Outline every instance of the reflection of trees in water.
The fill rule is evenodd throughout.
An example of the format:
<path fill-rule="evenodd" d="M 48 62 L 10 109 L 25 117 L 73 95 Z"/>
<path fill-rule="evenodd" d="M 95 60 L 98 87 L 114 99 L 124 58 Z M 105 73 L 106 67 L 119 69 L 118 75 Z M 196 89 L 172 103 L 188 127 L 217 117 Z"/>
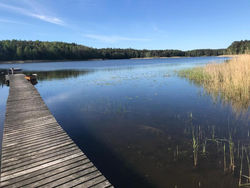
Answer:
<path fill-rule="evenodd" d="M 90 73 L 90 71 L 84 70 L 79 70 L 81 71 L 75 70 L 57 70 L 53 71 L 26 71 L 23 73 L 27 75 L 32 74 L 37 74 L 38 80 L 40 81 L 47 80 L 62 79 L 71 78 L 75 78 L 81 75 L 88 74 Z"/>
<path fill-rule="evenodd" d="M 0 75 L 0 85 L 2 88 L 5 84 L 5 76 L 4 75 Z"/>
<path fill-rule="evenodd" d="M 0 85 L 2 88 L 5 84 L 5 74 L 7 74 L 7 70 L 3 69 L 0 69 Z"/>
<path fill-rule="evenodd" d="M 92 71 L 82 70 L 56 70 L 54 71 L 28 71 L 22 72 L 26 75 L 37 74 L 38 78 L 38 81 L 50 80 L 59 79 L 57 80 L 71 78 L 75 78 L 81 75 L 89 74 Z M 5 84 L 5 74 L 7 74 L 7 71 L 2 69 L 0 69 L 0 85 L 2 88 Z"/>

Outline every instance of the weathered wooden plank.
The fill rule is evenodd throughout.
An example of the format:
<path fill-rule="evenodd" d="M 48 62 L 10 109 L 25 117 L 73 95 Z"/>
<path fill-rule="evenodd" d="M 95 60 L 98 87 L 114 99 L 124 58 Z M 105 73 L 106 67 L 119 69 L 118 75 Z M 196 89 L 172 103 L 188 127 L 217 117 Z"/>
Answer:
<path fill-rule="evenodd" d="M 37 130 L 44 128 L 45 131 L 47 127 L 48 128 L 51 128 L 60 129 L 56 126 L 54 126 L 51 124 L 56 123 L 55 119 L 49 118 L 48 116 L 49 120 L 47 121 L 35 121 L 32 127 L 32 123 L 27 123 L 19 124 L 11 126 L 10 126 L 4 130 L 5 134 L 18 132 L 19 131 L 23 131 L 28 128 L 30 131 L 29 132 Z M 24 131 L 27 132 L 27 130 Z"/>
<path fill-rule="evenodd" d="M 63 168 L 73 166 L 75 165 L 75 163 L 83 162 L 86 160 L 90 161 L 85 157 L 87 156 L 78 156 L 80 157 L 75 157 L 75 158 L 64 161 L 61 163 L 56 164 L 49 167 L 32 172 L 32 177 L 29 173 L 18 177 L 13 179 L 9 180 L 8 185 L 15 186 L 18 181 L 18 185 L 21 184 L 28 184 L 25 182 L 32 183 L 50 176 L 46 176 L 46 173 L 55 174 L 56 174 L 59 169 L 59 172 L 61 168 Z M 7 185 L 6 182 L 2 182 L 2 185 Z M 32 180 L 35 179 L 34 181 Z"/>
<path fill-rule="evenodd" d="M 8 123 L 5 119 L 5 125 L 6 125 L 5 129 L 9 129 L 7 128 L 12 126 L 13 127 L 19 125 L 28 124 L 32 124 L 32 123 L 36 124 L 43 121 L 43 122 L 47 122 L 50 119 L 52 119 L 56 121 L 54 117 L 50 114 L 46 115 L 48 116 L 42 116 L 42 115 L 39 117 L 27 119 L 26 120 L 22 122 L 12 121 L 8 120 L 10 121 Z"/>
<path fill-rule="evenodd" d="M 49 155 L 49 154 L 60 151 L 64 151 L 68 149 L 69 148 L 74 148 L 72 144 L 68 144 L 61 147 L 54 147 L 53 149 L 47 150 L 44 152 L 39 152 L 41 151 L 31 154 L 33 153 L 30 153 L 23 155 L 16 156 L 11 158 L 7 158 L 2 160 L 2 168 L 4 168 L 12 164 L 13 163 L 17 164 L 19 163 L 23 163 L 27 161 Z"/>
<path fill-rule="evenodd" d="M 2 147 L 1 168 L 1 174 L 0 187 L 51 187 L 55 186 L 68 187 L 76 186 L 85 187 L 106 187 L 111 185 L 107 179 L 96 168 L 59 125 L 43 101 L 38 92 L 29 82 L 24 79 L 24 75 L 20 74 L 10 76 L 10 90 L 6 108 L 6 117 L 5 121 Z"/>
<path fill-rule="evenodd" d="M 64 179 L 66 177 L 84 170 L 91 169 L 96 170 L 96 169 L 91 162 L 88 162 L 84 164 L 78 164 L 78 166 L 72 166 L 74 165 L 67 166 L 63 168 L 57 169 L 56 174 L 55 174 L 51 176 L 51 175 L 50 171 L 47 176 L 44 177 L 47 177 L 38 181 L 36 181 L 28 185 L 28 186 L 32 187 L 36 187 L 44 185 L 55 182 L 56 181 L 60 181 L 60 179 Z"/>
<path fill-rule="evenodd" d="M 20 131 L 15 134 L 11 134 L 11 138 L 12 137 L 16 139 L 10 139 L 5 141 L 3 144 L 5 147 L 9 147 L 9 144 L 13 144 L 14 143 L 20 146 L 22 145 L 22 142 L 26 142 L 23 144 L 27 145 L 27 142 L 31 143 L 32 142 L 42 140 L 47 137 L 52 138 L 53 138 L 53 135 L 57 136 L 55 137 L 64 136 L 65 138 L 66 134 L 65 133 L 59 130 L 51 128 L 48 128 L 48 131 L 43 133 L 41 129 L 40 131 L 33 133 L 35 134 L 28 134 L 24 136 L 26 137 L 21 137 L 17 134 L 22 134 L 22 132 Z M 10 137 L 9 134 L 8 137 Z"/>
<path fill-rule="evenodd" d="M 57 186 L 58 187 L 62 187 L 66 188 L 75 186 L 84 181 L 87 181 L 91 179 L 101 175 L 101 173 L 94 167 L 90 168 L 89 168 L 82 171 L 77 172 L 68 176 L 63 178 L 56 181 L 54 181 L 46 185 L 40 187 L 53 187 Z"/>
<path fill-rule="evenodd" d="M 0 172 L 4 175 L 2 176 L 8 175 L 6 176 L 13 174 L 14 174 L 31 169 L 37 167 L 41 166 L 45 164 L 47 164 L 54 161 L 65 158 L 69 156 L 71 156 L 75 154 L 79 154 L 80 152 L 79 150 L 75 150 L 73 151 L 56 156 L 49 158 L 47 158 L 43 160 L 41 160 L 37 162 L 35 162 L 31 164 L 22 166 L 17 168 L 9 169 L 10 168 L 6 169 L 2 169 L 2 172 Z"/>
<path fill-rule="evenodd" d="M 72 141 L 68 138 L 63 136 L 63 137 L 49 139 L 49 137 L 46 141 L 45 139 L 39 146 L 37 143 L 33 144 L 26 144 L 28 145 L 24 147 L 26 148 L 22 148 L 22 150 L 19 150 L 19 148 L 8 149 L 8 151 L 4 150 L 5 148 L 2 150 L 2 156 L 4 157 L 18 153 L 22 151 L 23 152 L 29 152 L 29 151 L 34 149 L 35 150 L 37 148 L 44 148 L 42 147 L 50 145 L 52 146 L 61 142 L 62 144 L 62 142 L 69 142 Z M 47 141 L 49 142 L 46 142 Z"/>
<path fill-rule="evenodd" d="M 40 151 L 41 150 L 53 148 L 59 144 L 57 142 L 55 143 L 48 145 L 50 146 L 46 145 L 42 147 L 35 148 L 30 151 L 27 152 L 31 153 L 35 153 Z M 2 159 L 9 158 L 13 156 L 20 156 L 28 153 L 26 152 L 28 151 L 22 152 L 18 152 L 18 151 L 14 153 L 9 154 L 11 155 L 2 156 Z M 72 142 L 70 141 L 66 141 L 62 142 L 61 140 L 60 144 L 72 144 Z"/>
<path fill-rule="evenodd" d="M 77 154 L 72 155 L 53 161 L 52 161 L 48 163 L 46 163 L 42 165 L 36 166 L 32 168 L 21 171 L 11 174 L 5 174 L 1 173 L 1 181 L 6 181 L 23 175 L 34 172 L 38 170 L 46 168 L 56 164 L 61 163 L 67 160 L 72 159 L 76 157 L 78 157 L 82 155 L 81 153 L 77 153 Z"/>
<path fill-rule="evenodd" d="M 2 165 L 2 172 L 4 172 L 9 171 L 13 169 L 17 169 L 24 166 L 27 167 L 29 165 L 33 165 L 37 163 L 39 163 L 44 160 L 53 160 L 54 158 L 61 157 L 70 153 L 71 152 L 76 152 L 80 151 L 78 149 L 74 147 L 69 147 L 71 148 L 63 148 L 63 150 L 55 151 L 51 153 L 47 153 L 46 155 L 41 156 L 34 158 L 36 157 L 30 158 L 27 159 L 29 160 L 21 161 L 17 161 L 5 163 L 5 165 Z"/>
<path fill-rule="evenodd" d="M 106 188 L 110 186 L 111 186 L 110 182 L 106 180 L 103 181 L 95 185 L 91 185 L 90 187 L 99 188 Z M 79 188 L 83 187 L 81 184 L 75 187 L 79 187 Z"/>
<path fill-rule="evenodd" d="M 25 137 L 20 137 L 16 136 L 16 139 L 8 140 L 3 143 L 3 146 L 8 147 L 10 147 L 14 145 L 16 146 L 14 147 L 21 146 L 24 144 L 26 145 L 27 142 L 36 142 L 40 140 L 43 140 L 49 137 L 65 135 L 66 134 L 62 132 L 52 131 L 55 129 L 49 129 L 49 131 L 44 133 L 43 135 L 41 132 L 37 132 L 36 134 L 32 134 Z"/>
<path fill-rule="evenodd" d="M 32 120 L 40 117 L 43 117 L 51 115 L 49 111 L 48 110 L 44 110 L 29 112 L 16 113 L 16 114 L 14 113 L 8 114 L 8 110 L 7 108 L 6 116 L 6 120 L 5 120 L 7 124 L 11 124 L 14 123 L 19 122 L 19 124 L 27 122 L 32 122 Z"/>
<path fill-rule="evenodd" d="M 105 181 L 105 177 L 104 177 L 100 175 L 100 176 L 94 178 L 87 181 L 85 181 L 77 185 L 77 187 L 87 187 L 94 186 L 104 181 Z"/>
<path fill-rule="evenodd" d="M 40 127 L 34 127 L 36 128 L 30 127 L 26 127 L 25 125 L 23 130 L 22 131 L 21 127 L 17 127 L 17 130 L 5 131 L 6 137 L 4 144 L 5 143 L 10 143 L 14 141 L 19 142 L 23 140 L 27 141 L 27 139 L 31 139 L 44 136 L 55 133 L 60 134 L 66 134 L 57 127 L 53 126 L 50 125 L 52 124 L 47 124 L 45 125 L 41 125 Z M 25 133 L 24 137 L 19 135 L 23 133 Z M 45 128 L 42 132 L 41 126 L 42 126 Z M 28 132 L 29 131 L 31 132 Z"/>
<path fill-rule="evenodd" d="M 61 143 L 54 146 L 50 146 L 45 148 L 42 148 L 38 150 L 34 150 L 30 152 L 22 154 L 18 153 L 18 154 L 6 157 L 1 159 L 2 163 L 11 161 L 16 160 L 17 160 L 30 157 L 42 155 L 45 153 L 50 152 L 57 149 L 58 148 L 70 146 L 70 147 L 74 147 L 74 144 L 71 142 L 67 142 L 65 143 Z"/>
<path fill-rule="evenodd" d="M 40 133 L 43 131 L 37 132 L 34 134 L 30 134 L 26 137 L 19 137 L 17 134 L 13 135 L 15 134 L 10 135 L 15 138 L 16 138 L 16 140 L 12 139 L 13 140 L 8 140 L 5 142 L 4 142 L 3 146 L 8 147 L 12 147 L 11 145 L 15 144 L 19 146 L 22 146 L 23 142 L 22 144 L 22 141 L 26 142 L 24 143 L 27 147 L 28 145 L 27 143 L 31 144 L 33 142 L 37 143 L 38 142 L 42 143 L 43 139 L 45 142 L 44 137 L 46 137 L 52 139 L 57 137 L 66 137 L 68 138 L 66 134 L 63 132 L 54 129 L 50 129 L 49 128 L 50 132 L 49 131 L 44 134 Z M 23 133 L 20 130 L 19 134 Z M 28 137 L 29 136 L 31 137 Z"/>

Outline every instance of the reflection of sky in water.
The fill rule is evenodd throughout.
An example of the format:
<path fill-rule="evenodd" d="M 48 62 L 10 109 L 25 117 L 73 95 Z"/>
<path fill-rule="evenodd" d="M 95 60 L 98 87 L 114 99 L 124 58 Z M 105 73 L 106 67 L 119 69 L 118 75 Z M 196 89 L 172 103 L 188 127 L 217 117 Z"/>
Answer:
<path fill-rule="evenodd" d="M 2 139 L 3 127 L 5 115 L 5 110 L 6 102 L 8 95 L 8 88 L 5 86 L 4 86 L 0 88 L 0 144 L 2 143 Z"/>
<path fill-rule="evenodd" d="M 200 126 L 202 130 L 210 132 L 206 137 L 211 137 L 210 131 L 212 126 L 216 126 L 216 137 L 223 138 L 228 136 L 227 131 L 229 126 L 241 127 L 250 124 L 242 119 L 238 119 L 233 113 L 229 105 L 224 105 L 219 102 L 215 104 L 210 96 L 204 94 L 203 89 L 191 84 L 186 80 L 176 76 L 176 70 L 202 65 L 215 60 L 220 61 L 225 59 L 213 57 L 205 57 L 202 58 L 160 59 L 146 60 L 123 60 L 76 62 L 25 64 L 18 66 L 28 70 L 44 71 L 49 70 L 76 70 L 69 72 L 55 72 L 50 75 L 50 79 L 43 78 L 36 86 L 49 108 L 61 125 L 75 141 L 97 165 L 101 169 L 109 176 L 115 170 L 119 176 L 129 176 L 128 174 L 120 172 L 119 168 L 124 169 L 124 165 L 137 174 L 144 177 L 155 186 L 163 187 L 169 186 L 174 187 L 176 181 L 180 186 L 193 187 L 192 179 L 197 179 L 208 185 L 219 185 L 217 177 L 221 176 L 221 171 L 207 169 L 205 164 L 210 164 L 211 160 L 204 163 L 203 170 L 199 172 L 203 177 L 213 174 L 213 178 L 203 179 L 197 176 L 197 172 L 192 169 L 192 150 L 190 134 L 186 134 L 190 129 L 189 115 L 192 112 L 194 118 L 193 123 Z M 172 161 L 177 144 L 185 160 L 177 164 Z M 115 163 L 117 167 L 107 168 L 106 164 Z M 113 174 L 114 182 L 123 180 Z M 0 91 L 6 95 L 6 91 L 0 88 Z M 116 163 L 114 157 L 122 161 Z M 229 185 L 234 185 L 234 178 Z M 86 71 L 79 74 L 78 70 Z M 169 177 L 166 183 L 166 173 Z M 218 184 L 208 184 L 214 181 Z M 0 65 L 1 68 L 8 65 Z M 227 124 L 230 118 L 230 125 Z M 225 181 L 222 177 L 221 182 Z"/>
<path fill-rule="evenodd" d="M 150 65 L 160 65 L 164 66 L 167 64 L 176 68 L 176 67 L 180 65 L 185 68 L 190 66 L 190 64 L 194 63 L 197 65 L 201 64 L 208 63 L 208 61 L 221 60 L 227 59 L 228 58 L 208 57 L 196 57 L 194 58 L 173 58 L 151 59 L 139 59 L 119 60 L 115 60 L 93 61 L 84 61 L 62 62 L 50 62 L 40 63 L 10 64 L 0 64 L 0 68 L 20 67 L 21 68 L 25 70 L 34 70 L 45 71 L 68 69 L 75 69 L 79 70 L 83 69 L 88 70 L 88 69 L 93 70 L 103 69 L 126 68 L 133 68 L 138 66 L 149 67 L 153 67 Z"/>

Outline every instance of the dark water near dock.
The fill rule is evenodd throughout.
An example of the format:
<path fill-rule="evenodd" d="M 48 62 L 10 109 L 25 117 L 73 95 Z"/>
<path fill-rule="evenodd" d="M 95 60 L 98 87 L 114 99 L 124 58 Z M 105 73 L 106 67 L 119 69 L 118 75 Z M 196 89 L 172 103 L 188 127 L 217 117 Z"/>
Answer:
<path fill-rule="evenodd" d="M 210 57 L 195 58 L 116 60 L 99 61 L 21 64 L 16 65 L 2 64 L 0 68 L 19 67 L 26 71 L 38 74 L 38 83 L 36 87 L 47 105 L 60 124 L 70 136 L 111 182 L 118 187 L 168 187 L 175 188 L 188 187 L 192 188 L 197 187 L 207 188 L 214 187 L 237 187 L 239 182 L 239 176 L 241 168 L 241 158 L 243 164 L 242 171 L 243 175 L 249 176 L 248 172 L 247 157 L 250 152 L 249 137 L 250 109 L 242 114 L 235 112 L 229 104 L 225 104 L 221 101 L 215 102 L 210 96 L 205 94 L 203 89 L 176 75 L 176 71 L 181 69 L 204 65 L 212 61 L 223 62 L 226 58 Z M 0 123 L 2 127 L 6 100 L 8 95 L 8 88 L 3 85 L 0 89 Z M 247 179 L 243 177 L 241 183 L 247 183 Z"/>

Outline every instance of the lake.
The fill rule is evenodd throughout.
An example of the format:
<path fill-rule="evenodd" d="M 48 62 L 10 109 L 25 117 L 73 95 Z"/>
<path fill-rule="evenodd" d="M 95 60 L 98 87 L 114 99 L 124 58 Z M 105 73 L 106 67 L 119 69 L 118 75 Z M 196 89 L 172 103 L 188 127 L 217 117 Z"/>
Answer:
<path fill-rule="evenodd" d="M 196 188 L 225 187 L 232 188 L 238 186 L 240 171 L 248 177 L 249 166 L 247 159 L 250 144 L 249 139 L 250 108 L 241 111 L 233 109 L 231 105 L 219 99 L 215 100 L 200 87 L 177 75 L 178 70 L 200 66 L 213 62 L 222 63 L 229 58 L 215 57 L 196 57 L 194 58 L 174 58 L 118 60 L 67 62 L 32 63 L 22 64 L 0 64 L 0 69 L 6 69 L 12 67 L 21 67 L 25 72 L 38 73 L 38 83 L 36 87 L 52 113 L 62 127 L 98 168 L 110 181 L 115 187 L 147 187 Z M 8 87 L 3 84 L 0 90 L 0 115 L 1 133 L 3 126 L 6 102 L 8 95 Z M 242 178 L 242 182 L 248 182 L 247 178 Z"/>

